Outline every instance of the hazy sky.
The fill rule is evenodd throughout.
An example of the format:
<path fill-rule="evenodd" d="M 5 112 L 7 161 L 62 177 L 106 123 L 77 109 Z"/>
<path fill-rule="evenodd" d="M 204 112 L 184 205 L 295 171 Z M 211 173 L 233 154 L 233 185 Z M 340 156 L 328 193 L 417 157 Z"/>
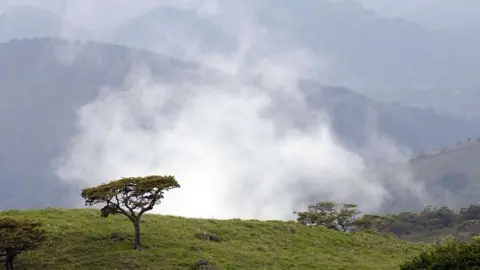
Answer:
<path fill-rule="evenodd" d="M 133 17 L 138 16 L 147 11 L 151 8 L 163 5 L 174 5 L 181 6 L 188 2 L 191 6 L 194 3 L 201 3 L 204 5 L 211 2 L 215 3 L 217 1 L 207 0 L 203 1 L 179 0 L 174 1 L 170 0 L 163 0 L 159 1 L 151 0 L 143 0 L 138 2 L 127 0 L 104 0 L 100 1 L 94 0 L 84 0 L 80 1 L 64 0 L 51 0 L 47 1 L 41 0 L 0 0 L 0 10 L 4 10 L 9 7 L 16 6 L 33 6 L 51 10 L 78 25 L 84 26 L 92 29 L 99 30 L 116 26 L 125 22 Z"/>
<path fill-rule="evenodd" d="M 359 0 L 331 0 L 334 1 L 355 1 L 360 3 L 366 7 L 375 11 L 380 15 L 390 17 L 402 17 L 420 23 L 425 26 L 433 28 L 471 26 L 480 25 L 480 18 L 477 11 L 480 10 L 480 1 L 476 0 Z M 164 4 L 171 4 L 182 5 L 187 1 L 179 0 L 174 1 L 168 0 L 159 1 L 151 0 L 134 1 L 124 0 L 104 0 L 100 1 L 90 0 L 75 1 L 69 0 L 0 0 L 0 9 L 16 5 L 29 5 L 51 9 L 59 14 L 63 14 L 71 20 L 78 24 L 85 26 L 93 27 L 97 29 L 110 27 L 142 13 L 152 7 Z M 206 1 L 195 1 L 202 4 L 202 5 L 216 3 L 217 1 L 208 0 Z"/>
<path fill-rule="evenodd" d="M 477 11 L 480 10 L 480 1 L 474 0 L 349 0 L 360 2 L 366 7 L 373 10 L 382 15 L 392 17 L 402 17 L 420 23 L 425 26 L 433 28 L 439 28 L 451 26 L 458 27 L 472 25 L 480 25 L 480 18 Z"/>

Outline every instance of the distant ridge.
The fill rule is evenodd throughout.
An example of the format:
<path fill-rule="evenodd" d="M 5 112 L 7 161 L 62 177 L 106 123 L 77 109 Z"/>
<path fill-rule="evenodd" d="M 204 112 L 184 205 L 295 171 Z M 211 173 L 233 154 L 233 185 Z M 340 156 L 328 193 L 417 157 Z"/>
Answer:
<path fill-rule="evenodd" d="M 434 149 L 427 151 L 420 152 L 420 154 L 414 158 L 410 159 L 410 163 L 420 159 L 434 157 L 439 155 L 451 153 L 451 152 L 464 150 L 466 148 L 479 148 L 480 150 L 480 137 L 479 137 L 475 140 L 470 139 L 472 138 L 467 139 L 467 141 L 458 141 L 456 145 L 444 147 L 438 149 Z"/>

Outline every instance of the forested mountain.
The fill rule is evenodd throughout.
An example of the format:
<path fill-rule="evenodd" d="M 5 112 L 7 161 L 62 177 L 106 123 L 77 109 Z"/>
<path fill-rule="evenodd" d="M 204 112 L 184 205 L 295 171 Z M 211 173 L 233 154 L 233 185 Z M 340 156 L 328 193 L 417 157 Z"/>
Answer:
<path fill-rule="evenodd" d="M 146 51 L 135 51 L 121 46 L 90 43 L 84 44 L 44 38 L 38 39 L 15 41 L 0 45 L 0 124 L 1 128 L 0 139 L 0 179 L 9 188 L 1 190 L 0 208 L 35 208 L 46 205 L 67 205 L 70 194 L 67 187 L 60 183 L 53 171 L 52 161 L 64 151 L 67 142 L 74 133 L 75 114 L 77 109 L 96 97 L 103 87 L 120 85 L 132 66 L 138 61 L 146 63 L 153 73 L 166 79 L 175 77 L 178 69 L 189 68 L 187 64 L 165 58 Z M 73 192 L 78 195 L 78 188 Z"/>
<path fill-rule="evenodd" d="M 246 1 L 237 14 L 248 14 L 253 25 L 264 28 L 267 32 L 278 33 L 299 45 L 307 47 L 320 57 L 325 56 L 331 67 L 330 82 L 336 85 L 356 85 L 368 88 L 383 89 L 395 89 L 395 94 L 400 94 L 404 88 L 421 89 L 466 89 L 479 86 L 475 70 L 479 69 L 480 55 L 477 51 L 479 40 L 451 34 L 445 31 L 435 31 L 405 20 L 381 17 L 359 4 L 352 1 L 335 1 L 325 0 L 300 2 L 262 0 L 264 1 Z M 199 50 L 206 52 L 234 51 L 241 39 L 250 37 L 237 35 L 246 31 L 245 24 L 238 24 L 232 1 L 219 2 L 219 9 L 231 13 L 219 14 L 202 13 L 196 10 L 164 5 L 146 10 L 145 13 L 122 24 L 101 35 L 74 25 L 53 12 L 31 7 L 16 7 L 6 10 L 0 17 L 0 36 L 3 40 L 26 37 L 58 37 L 91 38 L 96 35 L 98 40 L 162 52 L 168 51 L 182 56 L 182 49 L 186 48 L 184 41 L 196 44 Z"/>
<path fill-rule="evenodd" d="M 65 149 L 66 144 L 75 132 L 76 110 L 95 98 L 105 86 L 111 86 L 113 90 L 119 89 L 132 68 L 141 64 L 150 71 L 154 80 L 165 82 L 172 80 L 199 80 L 200 64 L 183 62 L 158 55 L 150 51 L 130 49 L 122 46 L 97 43 L 68 42 L 55 39 L 44 38 L 8 42 L 0 45 L 0 126 L 2 127 L 0 145 L 0 180 L 9 188 L 1 190 L 0 202 L 1 208 L 17 208 L 38 207 L 49 204 L 69 206 L 70 192 L 78 193 L 78 187 L 70 187 L 60 183 L 53 171 L 52 163 Z M 353 149 L 360 149 L 367 143 L 372 130 L 393 138 L 399 144 L 418 150 L 449 144 L 459 138 L 472 137 L 480 133 L 480 125 L 455 117 L 436 113 L 426 110 L 409 108 L 391 104 L 374 102 L 366 97 L 343 88 L 328 87 L 309 81 L 304 81 L 299 83 L 304 92 L 308 106 L 307 110 L 291 113 L 282 109 L 282 99 L 273 98 L 276 114 L 289 113 L 295 122 L 300 124 L 308 122 L 307 113 L 324 109 L 331 117 L 333 130 L 342 142 Z"/>
<path fill-rule="evenodd" d="M 234 1 L 221 1 L 218 9 L 228 13 L 202 13 L 197 10 L 164 5 L 148 9 L 142 14 L 102 33 L 97 33 L 74 25 L 61 16 L 50 11 L 29 7 L 16 7 L 6 10 L 0 17 L 0 42 L 16 38 L 43 37 L 72 37 L 78 39 L 89 39 L 147 49 L 177 57 L 188 57 L 193 43 L 197 52 L 231 52 L 236 50 L 243 39 L 250 40 L 248 21 L 256 29 L 281 36 L 285 42 L 290 40 L 298 46 L 307 48 L 329 67 L 328 74 L 323 80 L 327 84 L 349 87 L 379 100 L 432 108 L 441 111 L 463 115 L 480 115 L 477 102 L 471 99 L 477 96 L 478 84 L 476 71 L 480 68 L 480 55 L 477 51 L 480 40 L 463 35 L 452 34 L 447 31 L 435 31 L 403 19 L 383 18 L 354 1 L 337 1 L 323 0 L 294 3 L 287 1 L 248 1 L 236 11 Z M 236 17 L 242 14 L 248 14 L 247 22 Z"/>
<path fill-rule="evenodd" d="M 357 3 L 349 1 L 332 1 L 326 0 L 297 2 L 264 0 L 246 3 L 244 8 L 251 7 L 252 21 L 269 32 L 279 33 L 298 44 L 309 48 L 319 56 L 325 56 L 331 65 L 332 71 L 331 82 L 337 85 L 361 85 L 366 87 L 393 88 L 399 91 L 403 88 L 428 87 L 445 89 L 471 87 L 477 85 L 477 77 L 474 71 L 479 68 L 480 56 L 477 52 L 478 43 L 474 40 L 451 35 L 445 32 L 429 30 L 417 24 L 401 19 L 389 19 L 380 17 Z M 214 47 L 222 50 L 235 49 L 236 32 L 246 29 L 236 29 L 230 18 L 219 15 L 206 15 L 194 11 L 171 7 L 159 7 L 148 11 L 118 28 L 116 42 L 157 50 L 164 50 L 163 43 L 166 39 L 175 41 L 186 40 L 183 35 L 199 43 L 202 48 Z M 229 6 L 228 1 L 219 5 Z"/>
<path fill-rule="evenodd" d="M 329 66 L 328 75 L 323 80 L 329 84 L 351 87 L 356 91 L 364 93 L 380 101 L 399 102 L 406 105 L 431 108 L 445 112 L 478 117 L 480 113 L 477 102 L 472 97 L 478 96 L 478 80 L 475 71 L 480 68 L 479 40 L 452 34 L 446 31 L 435 31 L 405 20 L 383 18 L 354 2 L 325 0 L 294 3 L 287 1 L 266 1 L 250 3 L 253 8 L 252 20 L 268 33 L 279 33 L 287 41 L 291 41 L 310 50 Z M 183 42 L 194 42 L 203 51 L 234 51 L 241 42 L 235 34 L 249 29 L 240 29 L 226 17 L 203 15 L 195 11 L 169 7 L 159 7 L 150 10 L 115 29 L 108 40 L 111 42 L 183 56 L 188 54 L 184 50 Z"/>

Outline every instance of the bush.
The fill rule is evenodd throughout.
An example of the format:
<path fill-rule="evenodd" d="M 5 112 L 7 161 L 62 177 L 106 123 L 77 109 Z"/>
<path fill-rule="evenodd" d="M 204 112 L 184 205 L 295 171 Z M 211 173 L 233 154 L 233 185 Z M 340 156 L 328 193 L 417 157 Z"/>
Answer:
<path fill-rule="evenodd" d="M 355 220 L 355 224 L 357 231 L 362 231 L 385 232 L 391 225 L 391 224 L 394 220 L 394 218 L 390 216 L 386 216 L 371 214 L 364 214 L 363 216 Z"/>
<path fill-rule="evenodd" d="M 454 239 L 450 238 L 436 246 L 431 246 L 419 255 L 401 265 L 400 269 L 404 270 L 433 269 L 480 269 L 480 237 L 476 236 L 471 242 L 460 242 Z"/>

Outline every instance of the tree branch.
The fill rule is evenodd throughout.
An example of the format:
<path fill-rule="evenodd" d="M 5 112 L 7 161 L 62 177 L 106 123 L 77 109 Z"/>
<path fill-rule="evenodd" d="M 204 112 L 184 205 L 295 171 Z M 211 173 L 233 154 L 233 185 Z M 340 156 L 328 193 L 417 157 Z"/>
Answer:
<path fill-rule="evenodd" d="M 135 214 L 132 208 L 128 206 L 128 203 L 129 197 L 125 197 L 122 201 L 122 202 L 129 211 L 131 215 L 132 218 L 135 218 Z M 116 194 L 115 197 L 118 203 L 118 207 L 120 208 L 120 206 L 119 201 L 120 201 L 118 197 L 118 194 Z"/>
<path fill-rule="evenodd" d="M 154 206 L 158 199 L 158 195 L 162 193 L 162 191 L 163 190 L 159 189 L 153 194 L 153 197 L 150 202 L 148 206 L 149 207 L 142 208 L 142 210 L 140 211 L 138 216 L 140 217 L 144 213 L 153 209 Z"/>
<path fill-rule="evenodd" d="M 118 201 L 118 197 L 116 196 L 117 203 L 113 203 L 111 200 L 107 200 L 107 204 L 112 204 L 115 208 L 119 210 L 120 213 L 126 216 L 132 221 L 133 221 L 133 217 L 129 215 L 128 211 L 127 213 L 123 208 L 122 209 Z"/>

